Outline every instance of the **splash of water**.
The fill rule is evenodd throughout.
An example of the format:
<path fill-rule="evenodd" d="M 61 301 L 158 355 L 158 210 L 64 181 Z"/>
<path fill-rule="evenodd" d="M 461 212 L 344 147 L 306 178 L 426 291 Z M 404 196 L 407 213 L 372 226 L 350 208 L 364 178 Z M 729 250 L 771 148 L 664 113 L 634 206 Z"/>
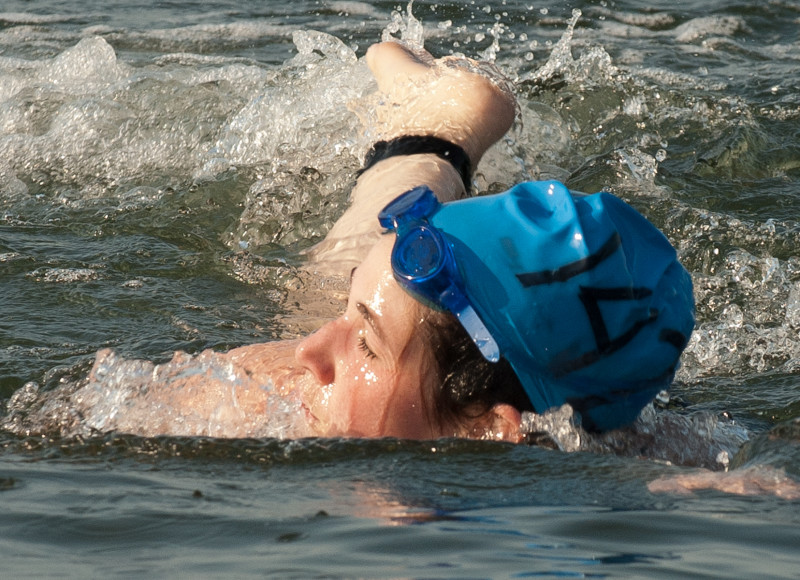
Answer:
<path fill-rule="evenodd" d="M 587 49 L 576 60 L 572 54 L 572 47 L 575 26 L 582 15 L 580 9 L 574 9 L 566 29 L 559 40 L 554 46 L 545 65 L 525 77 L 521 80 L 531 80 L 541 84 L 558 77 L 564 77 L 568 82 L 580 85 L 594 85 L 594 79 L 608 79 L 618 72 L 611 62 L 611 58 L 601 46 L 594 46 Z"/>
<path fill-rule="evenodd" d="M 281 69 L 280 73 L 238 112 L 223 128 L 202 169 L 195 175 L 195 179 L 211 179 L 220 173 L 240 165 L 268 164 L 274 170 L 298 170 L 305 166 L 326 170 L 341 161 L 337 157 L 346 152 L 357 153 L 358 118 L 348 110 L 348 103 L 360 99 L 373 85 L 365 66 L 357 60 L 355 53 L 340 40 L 330 35 L 312 31 L 296 31 L 292 36 L 299 53 Z"/>
<path fill-rule="evenodd" d="M 632 426 L 599 434 L 585 432 L 580 425 L 580 418 L 568 404 L 540 413 L 524 413 L 521 427 L 529 442 L 558 449 L 566 452 L 587 451 L 597 453 L 613 453 L 617 455 L 655 459 L 679 465 L 704 467 L 717 470 L 727 469 L 732 458 L 749 436 L 746 429 L 726 417 L 704 412 L 685 414 L 664 410 L 657 410 L 654 405 L 646 406 Z"/>
<path fill-rule="evenodd" d="M 282 393 L 282 387 L 271 382 L 259 384 L 246 371 L 222 354 L 206 351 L 194 356 L 178 352 L 170 362 L 155 364 L 148 361 L 124 359 L 108 349 L 98 353 L 94 366 L 88 378 L 77 383 L 66 384 L 53 391 L 41 392 L 35 383 L 29 383 L 16 392 L 8 404 L 8 412 L 0 427 L 8 431 L 26 435 L 34 433 L 56 433 L 64 437 L 83 437 L 110 432 L 126 433 L 149 437 L 161 435 L 239 438 L 295 438 L 307 434 L 307 428 L 299 401 Z"/>
<path fill-rule="evenodd" d="M 739 219 L 712 211 L 683 208 L 672 213 L 667 229 L 678 228 L 682 235 L 674 237 L 683 262 L 692 271 L 698 312 L 698 325 L 684 354 L 684 364 L 677 375 L 680 381 L 693 381 L 712 376 L 735 377 L 739 380 L 754 378 L 766 372 L 795 372 L 800 366 L 800 347 L 798 307 L 800 294 L 800 260 L 795 256 L 781 257 L 800 243 L 797 223 L 787 220 L 768 220 L 761 223 Z"/>
<path fill-rule="evenodd" d="M 413 6 L 413 0 L 410 0 L 406 8 L 406 14 L 405 16 L 398 10 L 393 11 L 391 15 L 391 21 L 384 29 L 381 36 L 382 41 L 386 41 L 399 40 L 403 43 L 412 48 L 421 49 L 424 47 L 424 30 L 420 21 L 415 18 L 412 12 Z"/>

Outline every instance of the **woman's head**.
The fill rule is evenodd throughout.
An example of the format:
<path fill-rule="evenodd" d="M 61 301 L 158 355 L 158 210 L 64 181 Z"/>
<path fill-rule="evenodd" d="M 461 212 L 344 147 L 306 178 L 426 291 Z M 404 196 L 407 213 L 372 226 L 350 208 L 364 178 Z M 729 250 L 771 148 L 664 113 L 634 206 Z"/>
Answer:
<path fill-rule="evenodd" d="M 519 411 L 515 406 L 524 397 L 513 372 L 506 363 L 494 364 L 486 361 L 452 315 L 434 311 L 410 297 L 395 281 L 388 261 L 395 237 L 387 236 L 376 245 L 365 260 L 353 273 L 348 304 L 343 314 L 300 343 L 296 352 L 296 359 L 310 371 L 314 379 L 301 395 L 312 431 L 321 436 L 432 438 L 444 436 L 490 436 L 514 440 L 518 438 Z"/>
<path fill-rule="evenodd" d="M 572 194 L 561 183 L 551 182 L 522 183 L 505 193 L 440 204 L 430 189 L 420 186 L 395 199 L 378 214 L 382 226 L 398 233 L 391 263 L 397 280 L 410 294 L 454 313 L 488 361 L 503 358 L 510 363 L 535 409 L 540 412 L 568 403 L 582 415 L 584 427 L 595 430 L 611 429 L 630 423 L 661 389 L 668 388 L 695 322 L 691 279 L 667 239 L 638 212 L 610 194 Z"/>
<path fill-rule="evenodd" d="M 431 361 L 421 337 L 417 332 L 419 305 L 398 287 L 388 266 L 388 254 L 391 248 L 391 241 L 382 241 L 375 246 L 361 265 L 353 271 L 350 292 L 345 312 L 300 343 L 296 351 L 296 359 L 311 371 L 317 383 L 303 393 L 303 402 L 307 409 L 311 428 L 320 435 L 368 437 L 390 436 L 419 438 L 439 436 L 430 426 L 419 388 L 431 381 Z"/>
<path fill-rule="evenodd" d="M 439 205 L 429 190 L 412 190 L 381 212 L 381 223 L 398 234 L 383 238 L 354 273 L 346 313 L 301 343 L 296 356 L 312 373 L 320 385 L 304 397 L 312 425 L 322 435 L 385 436 L 420 438 L 456 435 L 518 439 L 520 412 L 531 409 L 541 412 L 567 402 L 582 414 L 585 427 L 605 431 L 631 422 L 658 391 L 668 386 L 694 323 L 691 280 L 666 238 L 630 206 L 606 194 L 573 197 L 561 184 L 549 182 L 517 186 L 504 194 Z M 460 319 L 430 310 L 411 296 L 452 311 Z"/>

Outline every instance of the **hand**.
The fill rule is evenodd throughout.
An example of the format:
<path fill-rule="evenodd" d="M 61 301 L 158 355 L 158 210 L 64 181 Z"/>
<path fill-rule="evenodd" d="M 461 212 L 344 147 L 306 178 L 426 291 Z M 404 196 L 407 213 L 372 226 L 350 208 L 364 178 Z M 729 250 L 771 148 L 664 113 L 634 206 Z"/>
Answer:
<path fill-rule="evenodd" d="M 735 470 L 728 472 L 715 472 L 704 470 L 673 476 L 665 476 L 648 483 L 648 490 L 653 493 L 669 493 L 683 495 L 690 495 L 695 490 L 711 489 L 727 493 L 746 496 L 763 495 L 770 495 L 789 500 L 795 500 L 800 499 L 800 485 L 788 476 L 781 470 L 766 466 L 756 466 L 743 469 Z"/>
<path fill-rule="evenodd" d="M 366 55 L 366 60 L 385 98 L 377 109 L 377 131 L 381 139 L 390 139 L 397 136 L 426 134 L 440 137 L 464 147 L 475 168 L 486 150 L 506 133 L 513 123 L 516 111 L 516 102 L 508 87 L 495 82 L 483 73 L 476 62 L 462 58 L 448 57 L 436 60 L 425 51 L 416 52 L 396 42 L 384 42 L 370 47 Z"/>

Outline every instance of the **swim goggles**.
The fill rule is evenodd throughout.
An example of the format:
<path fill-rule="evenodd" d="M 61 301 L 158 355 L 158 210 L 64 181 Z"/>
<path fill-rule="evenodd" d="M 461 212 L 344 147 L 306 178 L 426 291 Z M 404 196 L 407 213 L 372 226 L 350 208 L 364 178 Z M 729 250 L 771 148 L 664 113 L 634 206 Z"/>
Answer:
<path fill-rule="evenodd" d="M 448 311 L 456 316 L 486 359 L 492 362 L 498 361 L 500 356 L 498 345 L 480 318 L 467 297 L 463 280 L 447 237 L 428 220 L 442 207 L 432 190 L 425 186 L 419 186 L 403 194 L 387 205 L 378 215 L 380 226 L 397 234 L 391 257 L 391 264 L 395 279 L 408 292 L 425 304 L 435 309 Z"/>

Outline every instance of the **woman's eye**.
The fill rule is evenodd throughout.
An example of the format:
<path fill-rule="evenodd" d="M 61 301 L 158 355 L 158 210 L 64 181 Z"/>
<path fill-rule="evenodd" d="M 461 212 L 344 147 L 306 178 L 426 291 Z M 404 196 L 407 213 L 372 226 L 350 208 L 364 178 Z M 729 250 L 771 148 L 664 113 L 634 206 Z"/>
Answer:
<path fill-rule="evenodd" d="M 362 335 L 358 340 L 358 345 L 359 349 L 365 353 L 365 358 L 377 358 L 377 356 L 369 347 L 364 337 Z"/>

